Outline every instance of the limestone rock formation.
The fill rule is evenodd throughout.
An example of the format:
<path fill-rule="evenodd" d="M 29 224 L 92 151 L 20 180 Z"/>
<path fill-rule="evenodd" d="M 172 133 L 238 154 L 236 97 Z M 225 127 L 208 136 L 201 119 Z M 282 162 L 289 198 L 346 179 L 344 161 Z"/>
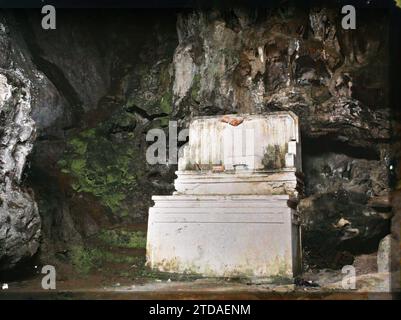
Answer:
<path fill-rule="evenodd" d="M 32 257 L 39 248 L 40 232 L 40 218 L 37 206 L 31 194 L 20 186 L 23 170 L 26 163 L 26 158 L 32 148 L 35 137 L 35 124 L 31 117 L 31 107 L 30 82 L 14 71 L 0 69 L 0 125 L 1 129 L 0 140 L 0 269 L 10 269 L 23 259 Z"/>

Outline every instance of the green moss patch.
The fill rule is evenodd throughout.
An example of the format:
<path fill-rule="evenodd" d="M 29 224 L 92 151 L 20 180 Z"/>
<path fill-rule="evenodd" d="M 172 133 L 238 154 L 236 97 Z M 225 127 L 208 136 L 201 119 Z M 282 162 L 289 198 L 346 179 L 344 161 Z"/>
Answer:
<path fill-rule="evenodd" d="M 129 248 L 142 249 L 146 248 L 146 234 L 142 231 L 137 231 L 115 230 L 102 230 L 97 236 L 99 240 L 100 240 L 106 244 L 113 246 L 124 248 Z"/>
<path fill-rule="evenodd" d="M 200 96 L 201 86 L 201 78 L 200 74 L 196 74 L 193 79 L 193 81 L 191 89 L 191 97 L 195 102 L 199 102 L 200 100 L 201 94 Z"/>
<path fill-rule="evenodd" d="M 69 256 L 73 266 L 76 271 L 82 274 L 87 274 L 94 269 L 102 268 L 106 263 L 124 263 L 131 264 L 135 262 L 135 257 L 127 256 L 122 256 L 116 255 L 110 252 L 95 248 L 88 248 L 81 246 L 72 246 L 70 249 Z"/>
<path fill-rule="evenodd" d="M 278 145 L 270 145 L 266 148 L 264 156 L 262 160 L 262 164 L 264 165 L 265 169 L 279 169 L 285 167 L 285 158 L 286 150 L 288 149 L 287 144 L 283 147 L 282 147 Z"/>
<path fill-rule="evenodd" d="M 134 205 L 129 200 L 129 196 L 137 186 L 137 180 L 140 176 L 145 162 L 139 148 L 135 143 L 135 135 L 133 131 L 136 125 L 135 117 L 131 114 L 123 110 L 111 118 L 97 127 L 86 130 L 82 132 L 68 141 L 66 150 L 59 162 L 58 165 L 63 173 L 71 175 L 73 178 L 72 188 L 77 192 L 83 192 L 92 194 L 97 197 L 103 205 L 110 209 L 112 213 L 121 216 L 126 216 Z"/>

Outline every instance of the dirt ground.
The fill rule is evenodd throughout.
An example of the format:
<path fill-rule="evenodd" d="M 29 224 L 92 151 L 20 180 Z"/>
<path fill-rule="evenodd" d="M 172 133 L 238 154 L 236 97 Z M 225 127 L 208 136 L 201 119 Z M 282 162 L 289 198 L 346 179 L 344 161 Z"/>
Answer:
<path fill-rule="evenodd" d="M 370 274 L 358 279 L 356 290 L 345 290 L 341 288 L 338 281 L 331 275 L 332 281 L 313 287 L 306 285 L 282 284 L 274 284 L 255 279 L 220 279 L 202 278 L 190 280 L 153 279 L 139 279 L 132 281 L 115 278 L 108 279 L 101 275 L 92 275 L 65 280 L 57 280 L 57 286 L 55 290 L 44 290 L 41 286 L 42 275 L 38 275 L 28 280 L 7 283 L 8 289 L 0 290 L 0 299 L 123 299 L 213 299 L 238 299 L 243 300 L 277 299 L 281 300 L 294 299 L 351 299 L 392 299 L 399 298 L 399 294 L 383 291 L 383 279 L 389 278 L 389 274 Z M 308 278 L 314 278 L 310 274 Z"/>
<path fill-rule="evenodd" d="M 356 268 L 358 272 L 355 289 L 344 290 L 342 282 L 344 277 L 340 270 L 319 270 L 307 272 L 293 282 L 280 282 L 269 279 L 251 278 L 206 278 L 199 276 L 163 273 L 150 270 L 145 266 L 145 255 L 146 225 L 133 225 L 122 230 L 117 228 L 103 232 L 100 237 L 89 239 L 84 247 L 78 247 L 68 253 L 61 253 L 58 262 L 52 262 L 56 270 L 56 290 L 42 290 L 42 279 L 45 275 L 41 273 L 41 265 L 32 265 L 24 276 L 4 278 L 0 277 L 0 299 L 190 299 L 278 299 L 282 300 L 289 299 L 391 299 L 399 297 L 399 293 L 389 293 L 395 290 L 391 283 L 400 283 L 400 274 L 378 273 L 368 268 Z M 369 265 L 365 258 L 362 262 L 363 266 Z M 376 265 L 376 256 L 373 260 Z"/>

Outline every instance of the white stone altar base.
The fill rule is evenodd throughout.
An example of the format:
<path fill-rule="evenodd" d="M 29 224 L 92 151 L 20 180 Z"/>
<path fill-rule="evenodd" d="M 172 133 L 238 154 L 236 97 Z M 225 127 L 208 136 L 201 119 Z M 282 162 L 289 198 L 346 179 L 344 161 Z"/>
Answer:
<path fill-rule="evenodd" d="M 150 209 L 147 254 L 150 267 L 160 271 L 184 273 L 194 273 L 209 276 L 231 277 L 236 276 L 250 276 L 265 277 L 269 276 L 292 277 L 299 269 L 299 247 L 298 218 L 295 210 L 287 206 L 289 195 L 247 196 L 198 196 L 178 195 L 176 196 L 153 196 L 156 205 Z"/>
<path fill-rule="evenodd" d="M 149 211 L 147 243 L 147 266 L 160 271 L 197 274 L 208 276 L 236 277 L 246 276 L 291 278 L 300 271 L 301 261 L 301 248 L 299 220 L 296 209 L 298 198 L 302 190 L 301 157 L 299 130 L 297 117 L 288 111 L 263 115 L 242 115 L 236 126 L 223 122 L 221 116 L 197 118 L 190 123 L 189 142 L 180 158 L 175 184 L 176 192 L 171 196 L 153 196 L 155 204 Z M 238 120 L 239 116 L 228 116 Z"/>

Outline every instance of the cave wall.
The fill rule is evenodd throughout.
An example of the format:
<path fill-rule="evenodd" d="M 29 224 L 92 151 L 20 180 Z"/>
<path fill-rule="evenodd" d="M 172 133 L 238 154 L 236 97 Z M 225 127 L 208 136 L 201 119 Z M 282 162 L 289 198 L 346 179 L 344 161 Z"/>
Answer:
<path fill-rule="evenodd" d="M 0 21 L 0 46 L 7 51 L 0 55 L 0 270 L 11 268 L 32 257 L 39 248 L 41 232 L 41 219 L 31 190 L 22 186 L 23 175 L 28 155 L 31 151 L 36 137 L 36 127 L 31 115 L 32 111 L 32 93 L 33 85 L 29 78 L 22 68 L 29 67 L 20 50 L 14 46 L 9 37 L 9 29 L 1 16 Z M 31 75 L 35 75 L 33 69 Z"/>
<path fill-rule="evenodd" d="M 49 248 L 48 252 L 63 252 L 72 244 L 82 244 L 89 237 L 105 228 L 145 221 L 153 192 L 168 194 L 173 191 L 174 168 L 148 166 L 145 159 L 146 146 L 145 135 L 150 128 L 168 125 L 168 116 L 171 111 L 171 92 L 172 80 L 169 57 L 173 55 L 176 44 L 175 15 L 162 16 L 153 12 L 129 12 L 117 11 L 112 15 L 105 11 L 92 11 L 75 12 L 63 11 L 57 20 L 61 27 L 53 33 L 43 33 L 39 25 L 40 16 L 28 14 L 28 22 L 19 17 L 21 29 L 41 68 L 58 84 L 60 93 L 67 102 L 67 108 L 72 114 L 68 117 L 60 117 L 65 123 L 62 128 L 57 122 L 44 127 L 32 155 L 32 165 L 29 183 L 35 187 L 39 207 L 48 241 L 44 240 L 44 246 Z M 82 28 L 81 21 L 88 21 Z"/>
<path fill-rule="evenodd" d="M 63 251 L 73 243 L 81 243 L 104 227 L 145 221 L 152 194 L 170 194 L 173 190 L 175 166 L 149 165 L 145 161 L 146 133 L 150 128 L 162 128 L 168 133 L 168 120 L 177 120 L 180 128 L 186 127 L 191 116 L 233 113 L 253 113 L 290 110 L 300 116 L 305 180 L 305 196 L 299 206 L 303 221 L 303 241 L 307 266 L 313 267 L 337 267 L 351 263 L 356 255 L 376 251 L 381 238 L 390 232 L 391 206 L 388 200 L 391 172 L 388 65 L 388 17 L 386 11 L 359 11 L 357 30 L 342 30 L 339 10 L 323 8 L 302 8 L 284 6 L 274 9 L 257 9 L 153 11 L 116 11 L 112 14 L 101 11 L 60 11 L 56 31 L 41 30 L 39 13 L 30 11 L 2 13 L 0 68 L 19 71 L 31 82 L 31 117 L 37 134 L 29 141 L 34 145 L 24 172 L 25 179 L 15 184 L 34 190 L 28 201 L 35 208 L 35 199 L 41 219 L 42 231 L 41 251 L 43 259 L 51 259 L 52 253 Z"/>

